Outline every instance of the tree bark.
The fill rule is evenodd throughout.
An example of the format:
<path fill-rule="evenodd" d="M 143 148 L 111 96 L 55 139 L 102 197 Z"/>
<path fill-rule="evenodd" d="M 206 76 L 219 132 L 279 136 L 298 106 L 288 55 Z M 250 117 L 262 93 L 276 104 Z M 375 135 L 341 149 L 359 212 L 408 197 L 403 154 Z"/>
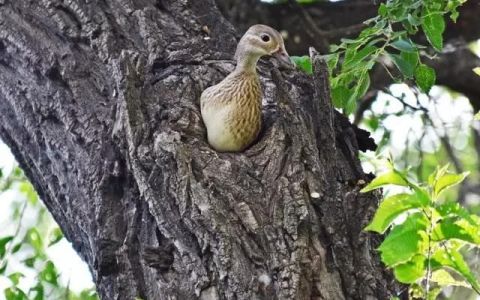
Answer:
<path fill-rule="evenodd" d="M 257 143 L 243 153 L 217 153 L 208 146 L 199 112 L 199 95 L 204 88 L 221 80 L 233 67 L 232 56 L 236 42 L 234 29 L 219 13 L 212 0 L 148 0 L 36 1 L 0 0 L 0 137 L 8 144 L 67 238 L 89 266 L 102 299 L 284 299 L 388 299 L 395 289 L 389 274 L 383 268 L 374 249 L 379 241 L 362 231 L 377 206 L 378 195 L 358 193 L 368 179 L 357 160 L 358 148 L 369 148 L 344 117 L 335 113 L 331 105 L 325 67 L 319 56 L 312 54 L 316 71 L 313 77 L 296 72 L 280 72 L 265 60 L 259 68 L 264 89 L 265 126 Z"/>

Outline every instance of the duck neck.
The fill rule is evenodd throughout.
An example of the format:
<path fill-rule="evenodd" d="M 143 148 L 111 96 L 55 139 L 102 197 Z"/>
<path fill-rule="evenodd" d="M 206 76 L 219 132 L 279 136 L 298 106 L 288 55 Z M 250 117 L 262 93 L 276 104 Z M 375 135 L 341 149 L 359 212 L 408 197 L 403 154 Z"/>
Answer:
<path fill-rule="evenodd" d="M 257 63 L 260 58 L 260 56 L 252 53 L 244 52 L 246 51 L 237 50 L 235 56 L 237 63 L 235 71 L 236 72 L 256 73 L 256 67 Z"/>

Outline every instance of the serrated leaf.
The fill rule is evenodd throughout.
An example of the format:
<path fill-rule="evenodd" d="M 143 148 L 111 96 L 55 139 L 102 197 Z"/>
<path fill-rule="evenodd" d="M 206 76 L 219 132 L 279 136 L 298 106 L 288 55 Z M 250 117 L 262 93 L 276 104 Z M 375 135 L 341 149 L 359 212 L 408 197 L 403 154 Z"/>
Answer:
<path fill-rule="evenodd" d="M 421 64 L 416 68 L 415 73 L 415 79 L 416 83 L 421 90 L 425 93 L 428 93 L 432 87 L 435 83 L 436 79 L 436 75 L 435 70 L 423 64 Z"/>
<path fill-rule="evenodd" d="M 393 170 L 390 171 L 379 176 L 372 180 L 367 186 L 363 188 L 360 192 L 364 193 L 367 192 L 377 189 L 389 184 L 401 186 L 409 186 L 409 183 L 397 172 Z"/>
<path fill-rule="evenodd" d="M 432 240 L 437 241 L 441 241 L 445 240 L 456 239 L 464 241 L 473 244 L 480 245 L 480 228 L 477 224 L 473 225 L 465 219 L 456 217 L 442 219 L 441 222 L 437 223 L 433 229 L 432 234 Z M 472 216 L 472 218 L 479 218 L 476 216 Z"/>
<path fill-rule="evenodd" d="M 461 174 L 457 174 L 447 173 L 442 176 L 435 181 L 434 189 L 434 193 L 437 198 L 440 195 L 442 191 L 460 183 L 469 175 L 469 172 L 465 172 Z"/>
<path fill-rule="evenodd" d="M 431 264 L 434 269 L 437 269 L 443 266 L 445 267 L 449 267 L 463 276 L 475 290 L 478 294 L 480 291 L 480 285 L 461 254 L 454 248 L 451 247 L 447 249 L 443 248 L 439 248 L 432 256 L 431 260 Z"/>
<path fill-rule="evenodd" d="M 411 209 L 416 208 L 423 207 L 421 202 L 414 194 L 401 193 L 387 198 L 382 201 L 379 206 L 372 221 L 364 230 L 374 231 L 382 234 L 399 215 Z"/>
<path fill-rule="evenodd" d="M 411 260 L 405 263 L 395 266 L 393 271 L 396 279 L 401 283 L 410 284 L 415 282 L 419 279 L 423 277 L 426 272 L 425 256 L 421 255 L 414 255 Z"/>
<path fill-rule="evenodd" d="M 428 221 L 422 213 L 415 213 L 409 216 L 408 216 L 404 223 L 395 226 L 387 236 L 378 249 L 380 251 L 382 260 L 387 266 L 392 267 L 402 263 L 408 262 L 411 258 L 417 254 L 420 254 L 424 252 L 428 245 L 428 239 L 425 232 Z"/>
<path fill-rule="evenodd" d="M 311 60 L 309 56 L 291 56 L 290 58 L 299 69 L 310 75 L 311 74 L 313 73 L 312 64 Z"/>
<path fill-rule="evenodd" d="M 436 50 L 441 51 L 443 47 L 443 33 L 445 29 L 445 22 L 443 16 L 441 12 L 424 12 L 422 20 L 422 28 L 429 42 Z"/>
<path fill-rule="evenodd" d="M 431 281 L 434 282 L 443 287 L 448 286 L 457 286 L 470 287 L 470 285 L 464 281 L 460 281 L 454 278 L 453 277 L 450 273 L 443 269 L 440 269 L 433 272 L 432 273 L 431 277 Z"/>
<path fill-rule="evenodd" d="M 467 221 L 470 224 L 474 226 L 478 226 L 479 224 L 473 219 L 471 214 L 463 207 L 458 203 L 456 202 L 451 201 L 449 202 L 443 203 L 437 206 L 436 209 L 439 214 L 444 218 L 451 217 L 460 217 Z"/>

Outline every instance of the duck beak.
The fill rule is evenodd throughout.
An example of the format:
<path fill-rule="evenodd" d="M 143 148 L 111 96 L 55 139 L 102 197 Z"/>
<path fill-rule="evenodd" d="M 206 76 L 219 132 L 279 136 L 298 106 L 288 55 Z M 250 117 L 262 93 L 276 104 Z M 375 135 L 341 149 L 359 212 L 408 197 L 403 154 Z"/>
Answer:
<path fill-rule="evenodd" d="M 281 66 L 286 68 L 290 69 L 294 68 L 294 65 L 289 56 L 286 50 L 284 45 L 280 45 L 282 46 L 275 52 L 271 55 L 273 56 L 279 61 Z"/>

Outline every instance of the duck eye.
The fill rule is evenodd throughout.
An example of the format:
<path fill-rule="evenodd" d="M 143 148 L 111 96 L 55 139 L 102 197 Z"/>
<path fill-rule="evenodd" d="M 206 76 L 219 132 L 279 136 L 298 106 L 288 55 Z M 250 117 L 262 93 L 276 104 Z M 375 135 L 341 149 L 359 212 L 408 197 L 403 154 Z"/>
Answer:
<path fill-rule="evenodd" d="M 262 41 L 265 42 L 269 42 L 270 40 L 270 36 L 266 34 L 262 34 L 261 37 Z"/>

